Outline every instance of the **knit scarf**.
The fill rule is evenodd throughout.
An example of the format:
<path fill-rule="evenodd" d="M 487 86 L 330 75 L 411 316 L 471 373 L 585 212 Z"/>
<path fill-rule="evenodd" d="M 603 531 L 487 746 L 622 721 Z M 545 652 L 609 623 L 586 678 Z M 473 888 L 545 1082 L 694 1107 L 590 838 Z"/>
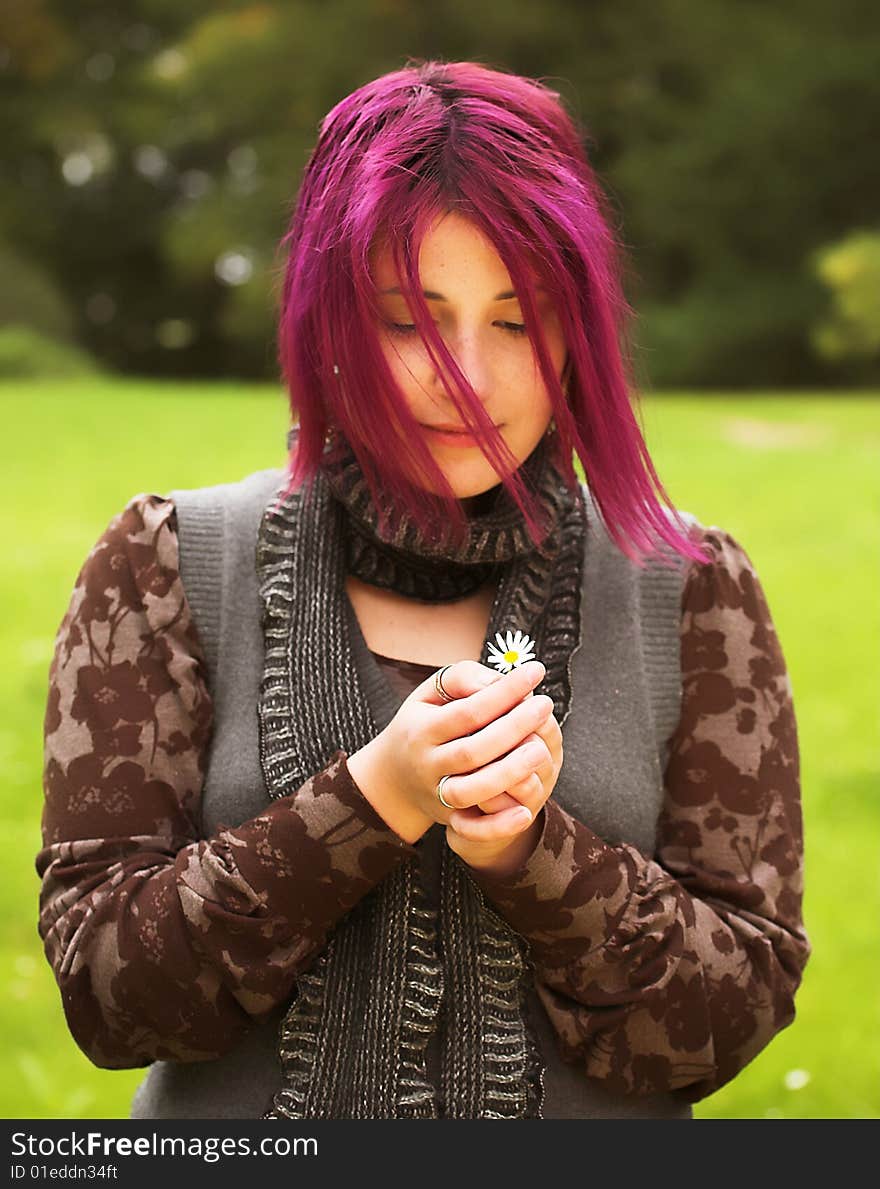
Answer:
<path fill-rule="evenodd" d="M 466 541 L 457 547 L 427 547 L 405 513 L 384 531 L 353 449 L 338 440 L 313 481 L 281 499 L 281 488 L 261 519 L 257 551 L 265 656 L 259 707 L 261 767 L 271 798 L 293 793 L 340 748 L 352 755 L 379 732 L 355 667 L 347 608 L 346 573 L 415 598 L 440 601 L 460 597 L 492 576 L 498 582 L 486 640 L 517 628 L 530 635 L 547 674 L 539 689 L 551 696 L 560 726 L 567 716 L 571 697 L 570 657 L 580 644 L 581 579 L 587 524 L 582 492 L 570 490 L 555 460 L 556 437 L 551 429 L 523 464 L 521 474 L 536 493 L 550 531 L 537 549 L 505 487 L 469 518 Z M 417 858 L 406 858 L 340 921 L 312 966 L 302 974 L 278 1035 L 282 1083 L 264 1118 L 541 1118 L 544 1069 L 526 1009 L 526 986 L 533 972 L 526 943 L 488 903 L 461 858 L 443 846 L 438 907 L 432 906 L 419 880 Z M 426 1074 L 425 1047 L 442 1020 L 440 1086 L 432 1085 Z"/>

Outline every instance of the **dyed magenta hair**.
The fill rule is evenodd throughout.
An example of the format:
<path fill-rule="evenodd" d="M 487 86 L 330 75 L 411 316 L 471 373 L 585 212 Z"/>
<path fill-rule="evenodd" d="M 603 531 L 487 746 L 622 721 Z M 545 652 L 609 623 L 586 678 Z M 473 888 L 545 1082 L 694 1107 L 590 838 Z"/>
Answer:
<path fill-rule="evenodd" d="M 407 510 L 429 540 L 463 529 L 466 514 L 433 457 L 381 350 L 379 295 L 368 265 L 371 249 L 381 241 L 388 245 L 401 289 L 407 293 L 414 324 L 451 400 L 520 508 L 535 542 L 542 538 L 536 506 L 515 459 L 434 326 L 417 270 L 421 240 L 435 219 L 452 210 L 470 219 L 493 244 L 511 278 L 554 410 L 561 470 L 574 489 L 579 480 L 571 458 L 576 454 L 608 532 L 623 553 L 638 564 L 658 552 L 658 537 L 685 557 L 707 563 L 658 479 L 633 409 L 635 389 L 624 344 L 631 311 L 621 291 L 618 248 L 577 127 L 556 93 L 541 83 L 475 63 L 410 60 L 405 67 L 369 82 L 338 103 L 323 120 L 281 247 L 286 250 L 279 316 L 279 360 L 298 434 L 289 459 L 288 493 L 314 477 L 324 453 L 327 432 L 338 429 L 356 452 L 378 508 Z M 550 290 L 568 346 L 569 383 L 567 400 L 544 340 L 534 287 L 541 282 Z M 419 485 L 418 475 L 430 476 L 437 495 Z"/>

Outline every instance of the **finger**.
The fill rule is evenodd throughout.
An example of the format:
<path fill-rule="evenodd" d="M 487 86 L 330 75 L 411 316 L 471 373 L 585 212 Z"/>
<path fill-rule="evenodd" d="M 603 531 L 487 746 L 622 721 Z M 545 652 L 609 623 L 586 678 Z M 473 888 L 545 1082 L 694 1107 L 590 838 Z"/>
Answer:
<path fill-rule="evenodd" d="M 477 807 L 482 813 L 493 814 L 521 803 L 531 809 L 533 815 L 541 808 L 555 785 L 556 765 L 552 754 L 548 751 L 545 763 L 539 766 L 522 780 L 510 786 L 503 792 L 478 803 Z M 539 738 L 538 734 L 533 734 L 523 740 L 523 743 Z"/>
<path fill-rule="evenodd" d="M 521 804 L 530 809 L 533 815 L 540 809 L 546 799 L 544 780 L 536 771 L 521 781 L 486 802 L 480 802 L 476 808 L 485 813 L 496 813 L 509 808 L 513 808 Z"/>
<path fill-rule="evenodd" d="M 534 728 L 534 732 L 542 738 L 546 744 L 554 765 L 561 768 L 563 753 L 563 741 L 561 729 L 555 716 L 551 714 L 539 725 Z"/>
<path fill-rule="evenodd" d="M 510 710 L 474 733 L 439 745 L 433 756 L 440 772 L 463 774 L 473 772 L 512 750 L 516 746 L 520 744 L 552 715 L 553 701 L 546 695 L 536 695 L 517 704 Z"/>
<path fill-rule="evenodd" d="M 494 813 L 519 803 L 524 804 L 534 809 L 533 802 L 536 793 L 543 793 L 545 784 L 552 784 L 555 773 L 555 767 L 552 755 L 548 755 L 546 762 L 520 781 L 510 786 L 502 792 L 478 803 L 477 807 L 484 813 Z M 523 740 L 523 744 L 530 739 L 539 738 L 535 733 Z"/>
<path fill-rule="evenodd" d="M 482 666 L 478 666 L 483 672 L 478 675 L 470 669 L 470 679 L 486 684 L 455 697 L 455 690 L 467 690 L 468 673 L 463 676 L 458 672 L 460 665 L 476 666 L 478 662 L 459 662 L 447 669 L 443 676 L 443 686 L 455 699 L 437 707 L 435 736 L 437 744 L 474 733 L 529 697 L 546 675 L 546 669 L 540 661 L 530 661 L 501 676 L 493 675 Z M 437 704 L 440 700 L 431 678 L 416 689 L 423 691 L 422 700 Z"/>
<path fill-rule="evenodd" d="M 534 814 L 543 804 L 547 797 L 545 790 L 545 779 L 539 770 L 526 777 L 516 785 L 507 790 L 508 794 L 522 804 L 526 805 Z"/>
<path fill-rule="evenodd" d="M 448 700 L 443 698 L 436 686 L 437 677 L 442 673 L 442 686 L 449 698 L 454 700 L 468 696 L 501 679 L 502 674 L 483 665 L 479 662 L 465 659 L 440 668 L 413 690 L 410 696 L 427 703 L 438 706 L 448 705 Z"/>
<path fill-rule="evenodd" d="M 535 727 L 534 732 L 520 742 L 525 742 L 530 738 L 542 737 L 548 748 L 549 758 L 544 767 L 536 770 L 542 779 L 552 785 L 555 781 L 556 771 L 561 770 L 563 754 L 561 729 L 555 717 L 551 713 L 541 725 Z M 481 801 L 477 807 L 484 813 L 491 813 L 512 806 L 512 799 L 523 800 L 521 794 L 531 778 L 527 777 L 525 781 L 500 793 L 486 801 Z"/>
<path fill-rule="evenodd" d="M 540 738 L 530 736 L 527 742 L 521 744 L 499 759 L 489 763 L 470 773 L 452 775 L 443 783 L 443 798 L 450 807 L 456 809 L 474 807 L 503 791 L 510 789 L 547 762 L 549 755 L 546 743 Z"/>
<path fill-rule="evenodd" d="M 539 731 L 548 743 L 557 741 L 562 743 L 562 731 L 558 721 L 553 714 L 545 720 Z"/>
<path fill-rule="evenodd" d="M 555 716 L 551 714 L 538 726 L 533 730 L 546 744 L 554 765 L 561 765 L 563 750 L 563 742 L 561 729 Z"/>
<path fill-rule="evenodd" d="M 488 814 L 495 813 L 506 808 L 514 808 L 519 804 L 526 803 L 527 787 L 530 777 L 516 785 L 512 789 L 506 790 L 478 804 L 477 808 L 482 812 Z"/>
<path fill-rule="evenodd" d="M 482 814 L 475 808 L 454 811 L 451 815 L 448 824 L 459 835 L 469 841 L 477 843 L 498 841 L 516 835 L 529 828 L 534 819 L 531 811 L 523 812 L 522 805 L 488 815 Z"/>
<path fill-rule="evenodd" d="M 534 813 L 545 801 L 554 782 L 554 768 L 553 759 L 545 741 L 536 733 L 532 733 L 522 741 L 523 745 L 533 742 L 544 745 L 545 751 L 543 760 L 535 765 L 532 771 L 515 784 L 508 787 L 505 792 L 516 798 L 519 802 L 528 806 Z"/>

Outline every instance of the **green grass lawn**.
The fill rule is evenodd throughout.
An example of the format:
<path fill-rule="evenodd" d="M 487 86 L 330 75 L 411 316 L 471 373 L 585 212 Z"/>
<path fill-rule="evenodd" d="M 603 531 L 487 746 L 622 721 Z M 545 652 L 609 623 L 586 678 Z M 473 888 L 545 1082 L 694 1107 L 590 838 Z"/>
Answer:
<path fill-rule="evenodd" d="M 880 1104 L 880 944 L 878 689 L 880 685 L 880 402 L 867 396 L 698 394 L 650 397 L 643 408 L 648 442 L 659 473 L 675 505 L 729 531 L 746 548 L 762 580 L 792 676 L 800 741 L 806 852 L 806 923 L 814 951 L 797 999 L 798 1016 L 734 1082 L 695 1107 L 697 1117 L 877 1117 Z M 3 882 L 2 969 L 7 970 L 0 1112 L 4 1117 L 69 1118 L 124 1117 L 143 1071 L 103 1071 L 92 1066 L 69 1037 L 52 973 L 45 961 L 36 928 L 38 883 L 33 864 L 40 842 L 42 724 L 52 643 L 82 561 L 110 519 L 136 493 L 233 481 L 257 469 L 285 463 L 286 405 L 278 388 L 86 380 L 63 384 L 7 383 L 0 385 L 5 433 L 0 474 L 7 565 L 3 566 L 0 653 L 4 673 L 0 741 L 5 791 L 2 808 L 7 874 Z"/>

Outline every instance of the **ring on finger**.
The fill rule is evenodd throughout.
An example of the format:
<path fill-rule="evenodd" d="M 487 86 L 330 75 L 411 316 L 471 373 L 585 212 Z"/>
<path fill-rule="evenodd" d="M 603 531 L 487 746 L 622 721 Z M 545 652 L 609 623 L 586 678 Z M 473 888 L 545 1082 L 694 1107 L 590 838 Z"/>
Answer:
<path fill-rule="evenodd" d="M 442 679 L 443 675 L 452 665 L 446 665 L 437 671 L 434 676 L 434 684 L 436 692 L 444 702 L 450 702 L 455 699 L 443 688 Z"/>
<path fill-rule="evenodd" d="M 437 795 L 440 803 L 448 809 L 453 810 L 457 808 L 457 807 L 451 805 L 443 798 L 443 783 L 450 778 L 452 774 L 448 774 L 441 777 L 436 788 Z"/>

